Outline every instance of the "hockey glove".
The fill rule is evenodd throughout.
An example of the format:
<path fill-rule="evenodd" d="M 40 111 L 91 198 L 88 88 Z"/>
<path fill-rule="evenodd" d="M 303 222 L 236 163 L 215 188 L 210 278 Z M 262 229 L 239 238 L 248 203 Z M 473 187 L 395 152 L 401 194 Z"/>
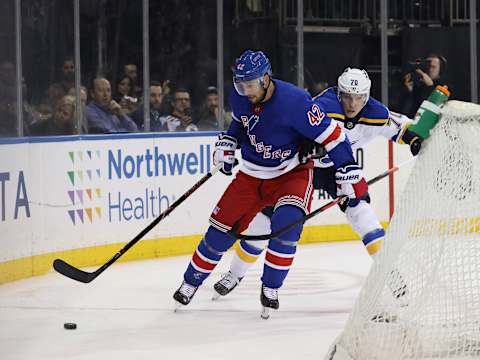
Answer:
<path fill-rule="evenodd" d="M 320 158 L 326 155 L 326 151 L 324 147 L 316 142 L 309 140 L 305 140 L 300 147 L 298 155 L 300 164 L 304 164 L 307 163 L 310 158 Z"/>
<path fill-rule="evenodd" d="M 237 140 L 233 137 L 224 134 L 220 134 L 218 139 L 215 144 L 215 150 L 213 154 L 213 160 L 214 166 L 222 162 L 222 168 L 219 170 L 226 175 L 232 175 L 232 170 L 234 166 L 238 164 L 238 160 L 235 157 L 235 151 L 237 147 Z"/>
<path fill-rule="evenodd" d="M 348 201 L 355 200 L 359 200 L 366 197 L 368 194 L 368 186 L 364 176 L 361 168 L 356 164 L 347 164 L 343 166 L 338 168 L 335 174 L 335 177 L 337 185 L 337 196 L 348 196 Z"/>
<path fill-rule="evenodd" d="M 418 136 L 417 135 L 410 143 L 410 150 L 413 156 L 416 156 L 419 152 L 420 151 L 423 140 L 423 139 Z"/>
<path fill-rule="evenodd" d="M 409 129 L 406 129 L 402 137 L 402 139 L 405 143 L 409 144 L 412 155 L 415 156 L 419 153 L 423 140 L 421 137 L 414 132 Z"/>

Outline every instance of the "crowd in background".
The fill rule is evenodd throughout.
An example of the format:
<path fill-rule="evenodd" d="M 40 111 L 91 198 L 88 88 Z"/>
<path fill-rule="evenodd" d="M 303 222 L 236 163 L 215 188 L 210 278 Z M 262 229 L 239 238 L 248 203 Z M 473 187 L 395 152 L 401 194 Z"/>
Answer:
<path fill-rule="evenodd" d="M 59 73 L 59 79 L 45 90 L 39 104 L 31 105 L 24 96 L 23 107 L 24 136 L 66 135 L 79 133 L 77 127 L 81 125 L 81 132 L 91 134 L 145 131 L 144 102 L 143 92 L 138 80 L 137 64 L 124 64 L 122 73 L 115 77 L 111 76 L 98 76 L 91 79 L 88 86 L 82 85 L 80 89 L 81 118 L 78 122 L 76 118 L 75 77 L 75 69 L 73 57 L 68 57 L 63 60 Z M 194 109 L 189 89 L 173 84 L 169 79 L 162 82 L 150 81 L 150 131 L 161 132 L 200 131 L 212 131 L 219 130 L 219 105 L 217 88 L 213 86 L 206 87 L 200 107 Z M 0 137 L 17 136 L 17 119 L 15 73 L 14 64 L 4 61 L 0 66 Z M 28 93 L 27 85 L 23 83 L 23 95 Z"/>
<path fill-rule="evenodd" d="M 347 66 L 365 68 L 372 79 L 371 96 L 380 99 L 384 93 L 382 77 L 388 76 L 388 104 L 391 109 L 412 116 L 436 83 L 449 81 L 456 99 L 476 102 L 471 86 L 475 85 L 468 69 L 470 62 L 468 13 L 464 2 L 454 0 L 451 6 L 432 0 L 392 2 L 388 8 L 388 74 L 381 72 L 380 12 L 376 0 L 336 0 L 304 2 L 304 44 L 303 67 L 298 66 L 297 8 L 292 1 L 237 0 L 223 3 L 221 29 L 219 28 L 217 2 L 204 0 L 190 1 L 161 0 L 149 2 L 148 18 L 143 18 L 143 0 L 81 0 L 78 13 L 74 11 L 74 2 L 54 0 L 30 0 L 21 2 L 21 8 L 17 9 L 13 0 L 0 1 L 0 34 L 3 38 L 0 49 L 0 137 L 24 135 L 31 136 L 114 132 L 224 130 L 231 119 L 228 113 L 228 98 L 231 88 L 230 65 L 238 54 L 246 48 L 261 49 L 267 53 L 276 71 L 273 76 L 295 84 L 299 78 L 313 96 L 329 86 L 334 86 L 339 73 Z M 428 68 L 409 69 L 409 62 L 417 57 L 424 57 L 418 65 L 425 65 L 427 56 L 432 50 L 449 57 L 448 80 L 443 72 L 447 63 L 440 58 L 429 61 Z M 148 59 L 150 86 L 143 90 L 144 24 L 148 21 L 149 44 Z M 75 91 L 75 68 L 80 68 L 81 88 Z M 69 55 L 75 53 L 77 36 L 80 63 L 76 64 Z M 221 79 L 222 105 L 214 86 Z M 150 107 L 148 121 L 144 121 L 144 107 Z M 219 53 L 218 40 L 221 32 L 224 45 Z M 79 30 L 74 27 L 76 15 L 81 20 Z M 217 65 L 223 58 L 223 77 Z M 22 86 L 17 86 L 17 77 L 24 76 Z M 20 16 L 19 24 L 14 16 L 18 9 Z M 438 78 L 433 65 L 441 68 Z M 335 56 L 324 56 L 334 49 Z M 16 25 L 21 27 L 20 35 L 16 30 Z M 330 31 L 310 31 L 317 28 Z"/>
<path fill-rule="evenodd" d="M 92 78 L 88 86 L 80 86 L 81 117 L 79 122 L 76 117 L 75 78 L 75 68 L 73 58 L 67 56 L 62 63 L 59 73 L 59 79 L 44 91 L 40 103 L 34 106 L 24 98 L 23 103 L 23 111 L 24 135 L 31 136 L 66 135 L 79 133 L 77 127 L 81 126 L 81 133 L 96 134 L 127 132 L 146 132 L 144 112 L 144 98 L 138 79 L 138 69 L 136 64 L 124 64 L 122 73 L 115 77 L 99 76 Z M 219 105 L 217 88 L 211 85 L 204 90 L 204 97 L 197 108 L 193 108 L 190 91 L 184 87 L 176 86 L 169 80 L 162 81 L 150 81 L 150 131 L 159 132 L 207 131 L 224 130 L 219 128 Z M 439 54 L 431 53 L 424 59 L 418 59 L 417 63 L 412 65 L 411 72 L 404 75 L 403 90 L 399 103 L 394 109 L 412 118 L 423 100 L 428 96 L 436 85 L 444 83 L 444 76 L 447 60 Z M 3 62 L 0 66 L 0 137 L 16 136 L 17 118 L 15 71 L 13 63 Z M 323 82 L 321 87 L 309 90 L 314 96 L 329 85 Z M 228 113 L 223 113 L 226 127 L 231 119 Z M 28 94 L 27 84 L 23 82 L 23 93 Z"/>

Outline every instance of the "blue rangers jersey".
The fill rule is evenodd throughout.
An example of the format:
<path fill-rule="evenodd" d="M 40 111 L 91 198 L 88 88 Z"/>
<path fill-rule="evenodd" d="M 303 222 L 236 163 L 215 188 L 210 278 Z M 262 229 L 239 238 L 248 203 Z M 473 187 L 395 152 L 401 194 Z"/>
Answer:
<path fill-rule="evenodd" d="M 347 118 L 337 96 L 336 88 L 328 88 L 313 99 L 319 106 L 323 108 L 327 116 L 333 119 L 343 128 L 351 144 L 353 151 L 361 147 L 377 136 L 381 136 L 398 143 L 404 144 L 403 136 L 411 122 L 409 118 L 403 115 L 390 111 L 385 105 L 374 98 L 370 97 L 367 103 L 357 116 L 352 119 Z M 320 160 L 315 161 L 316 166 L 324 167 L 333 166 L 332 162 L 328 156 Z"/>
<path fill-rule="evenodd" d="M 232 122 L 226 134 L 237 139 L 241 151 L 242 159 L 241 171 L 256 178 L 269 179 L 277 177 L 291 170 L 299 164 L 298 153 L 301 144 L 306 140 L 313 140 L 324 146 L 333 162 L 338 167 L 354 162 L 352 151 L 348 140 L 338 124 L 327 116 L 322 105 L 313 102 L 309 94 L 303 90 L 289 83 L 274 79 L 275 88 L 272 96 L 266 103 L 252 104 L 247 97 L 240 96 L 233 88 L 230 98 L 230 102 L 233 113 Z"/>

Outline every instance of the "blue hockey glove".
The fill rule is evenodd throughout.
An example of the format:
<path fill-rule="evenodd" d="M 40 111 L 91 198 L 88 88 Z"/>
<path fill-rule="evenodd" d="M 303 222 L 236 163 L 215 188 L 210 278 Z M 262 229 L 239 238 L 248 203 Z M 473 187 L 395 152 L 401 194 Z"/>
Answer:
<path fill-rule="evenodd" d="M 352 200 L 360 200 L 368 195 L 368 186 L 364 176 L 361 168 L 356 164 L 348 164 L 338 168 L 335 174 L 335 177 L 338 189 L 337 190 L 337 196 L 347 196 L 349 201 Z"/>
<path fill-rule="evenodd" d="M 238 161 L 235 157 L 235 151 L 237 147 L 237 140 L 233 137 L 224 134 L 220 134 L 218 139 L 215 144 L 215 150 L 213 154 L 213 161 L 214 165 L 221 163 L 223 164 L 220 171 L 226 175 L 232 175 L 232 170 L 234 166 L 238 164 Z"/>

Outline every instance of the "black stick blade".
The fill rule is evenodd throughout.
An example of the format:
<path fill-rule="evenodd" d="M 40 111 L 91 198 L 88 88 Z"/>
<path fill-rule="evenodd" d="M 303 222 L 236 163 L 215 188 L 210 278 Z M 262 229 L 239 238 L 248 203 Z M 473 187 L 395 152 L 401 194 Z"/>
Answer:
<path fill-rule="evenodd" d="M 53 268 L 59 273 L 67 277 L 80 282 L 84 283 L 88 283 L 92 281 L 96 277 L 96 273 L 89 273 L 81 270 L 67 263 L 60 259 L 56 259 L 53 263 Z"/>

